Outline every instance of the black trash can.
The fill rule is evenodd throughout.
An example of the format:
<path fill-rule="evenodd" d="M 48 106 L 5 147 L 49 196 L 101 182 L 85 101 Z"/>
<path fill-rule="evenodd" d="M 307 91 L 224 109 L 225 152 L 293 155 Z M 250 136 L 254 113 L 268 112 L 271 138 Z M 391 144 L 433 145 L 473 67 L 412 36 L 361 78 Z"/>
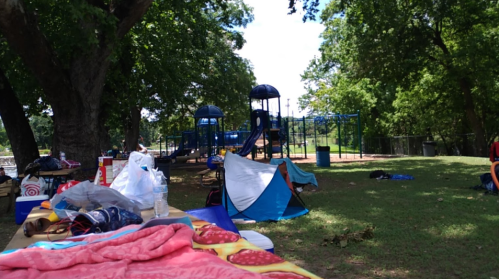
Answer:
<path fill-rule="evenodd" d="M 435 155 L 435 150 L 436 142 L 432 141 L 424 141 L 423 144 L 423 156 L 426 157 L 434 157 Z"/>
<path fill-rule="evenodd" d="M 317 146 L 316 151 L 316 165 L 320 167 L 330 167 L 330 147 L 328 146 Z"/>
<path fill-rule="evenodd" d="M 158 170 L 163 172 L 163 173 L 167 180 L 167 183 L 170 184 L 170 173 L 171 159 L 169 158 L 155 158 L 155 165 Z"/>

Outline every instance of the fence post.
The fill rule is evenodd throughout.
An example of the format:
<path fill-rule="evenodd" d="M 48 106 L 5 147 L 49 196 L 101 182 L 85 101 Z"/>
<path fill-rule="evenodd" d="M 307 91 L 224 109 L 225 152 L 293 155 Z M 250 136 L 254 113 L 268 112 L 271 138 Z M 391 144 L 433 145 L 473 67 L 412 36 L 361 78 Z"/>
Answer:
<path fill-rule="evenodd" d="M 360 120 L 360 110 L 357 110 L 357 121 L 358 133 L 359 149 L 360 157 L 362 160 L 362 136 Z"/>

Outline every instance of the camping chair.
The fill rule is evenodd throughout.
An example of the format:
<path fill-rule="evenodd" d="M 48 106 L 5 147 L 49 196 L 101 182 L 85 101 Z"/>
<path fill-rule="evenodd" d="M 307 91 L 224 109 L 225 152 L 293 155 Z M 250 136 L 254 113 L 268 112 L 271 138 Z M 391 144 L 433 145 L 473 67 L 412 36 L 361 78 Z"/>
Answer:
<path fill-rule="evenodd" d="M 290 179 L 289 174 L 287 170 L 287 165 L 285 161 L 283 161 L 279 166 L 278 164 L 278 168 L 282 176 L 286 182 L 293 195 L 297 197 L 303 205 L 305 205 L 304 201 L 301 198 L 299 194 L 301 193 L 301 191 L 297 191 L 297 189 L 295 188 L 302 187 L 303 189 L 304 185 L 297 183 L 296 184 L 291 182 Z"/>
<path fill-rule="evenodd" d="M 272 253 L 274 253 L 273 244 L 271 240 L 267 237 L 257 232 L 249 230 L 243 230 L 239 231 L 231 219 L 226 210 L 222 205 L 214 206 L 195 209 L 188 210 L 184 211 L 188 214 L 208 222 L 213 223 L 219 227 L 224 229 L 238 234 L 254 245 Z"/>

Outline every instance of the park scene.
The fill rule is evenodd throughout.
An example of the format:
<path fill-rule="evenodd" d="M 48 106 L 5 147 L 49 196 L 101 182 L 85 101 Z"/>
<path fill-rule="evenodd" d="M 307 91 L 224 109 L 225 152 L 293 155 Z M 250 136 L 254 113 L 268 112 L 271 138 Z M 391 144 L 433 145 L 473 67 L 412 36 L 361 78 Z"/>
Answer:
<path fill-rule="evenodd" d="M 499 6 L 497 1 L 377 1 L 343 0 L 261 1 L 257 0 L 169 1 L 136 0 L 118 1 L 0 1 L 0 278 L 485 278 L 499 278 L 496 241 L 499 236 L 499 108 Z"/>

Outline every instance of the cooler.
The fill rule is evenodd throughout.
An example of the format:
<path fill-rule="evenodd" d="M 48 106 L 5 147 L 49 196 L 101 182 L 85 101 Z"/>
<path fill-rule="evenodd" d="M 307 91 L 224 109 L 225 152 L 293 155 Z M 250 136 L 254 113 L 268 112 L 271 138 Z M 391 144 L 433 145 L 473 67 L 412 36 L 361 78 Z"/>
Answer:
<path fill-rule="evenodd" d="M 22 224 L 25 220 L 31 211 L 35 206 L 40 206 L 43 201 L 48 200 L 49 200 L 49 196 L 47 195 L 39 195 L 37 196 L 25 196 L 17 197 L 16 201 L 15 210 L 15 220 L 18 225 Z"/>
<path fill-rule="evenodd" d="M 267 237 L 255 231 L 249 230 L 241 230 L 239 232 L 242 237 L 252 244 L 269 252 L 274 253 L 274 246 L 272 241 Z"/>

